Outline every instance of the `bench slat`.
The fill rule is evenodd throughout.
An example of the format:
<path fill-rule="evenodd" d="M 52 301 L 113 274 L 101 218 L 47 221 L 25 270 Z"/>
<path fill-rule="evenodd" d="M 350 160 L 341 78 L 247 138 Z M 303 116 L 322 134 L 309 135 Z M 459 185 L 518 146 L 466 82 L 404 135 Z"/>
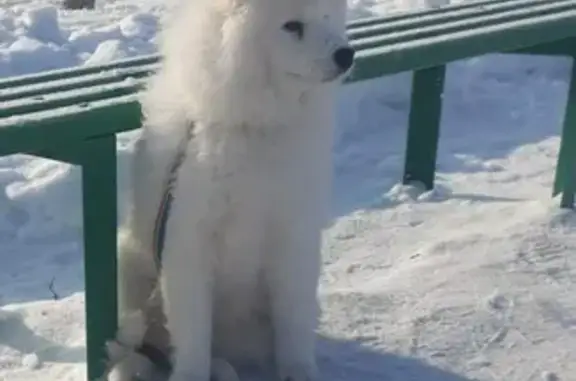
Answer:
<path fill-rule="evenodd" d="M 147 55 L 134 58 L 119 60 L 101 65 L 85 66 L 61 69 L 54 70 L 46 72 L 10 77 L 4 79 L 0 79 L 0 90 L 23 86 L 34 85 L 41 82 L 54 81 L 92 74 L 98 74 L 104 71 L 151 65 L 158 62 L 159 58 L 157 55 Z"/>
<path fill-rule="evenodd" d="M 513 0 L 504 2 L 490 3 L 486 6 L 460 9 L 455 9 L 449 8 L 440 13 L 424 14 L 418 17 L 407 17 L 397 21 L 391 21 L 383 19 L 378 22 L 368 26 L 358 27 L 349 26 L 349 35 L 352 40 L 390 33 L 396 33 L 412 29 L 416 29 L 434 25 L 438 25 L 454 21 L 462 21 L 468 19 L 473 19 L 482 16 L 492 15 L 497 13 L 522 9 L 533 6 L 549 5 L 559 4 L 565 2 L 564 0 Z"/>
<path fill-rule="evenodd" d="M 145 79 L 138 79 L 131 81 L 124 81 L 107 85 L 103 85 L 92 87 L 84 87 L 78 88 L 68 91 L 64 91 L 46 94 L 39 97 L 37 96 L 18 99 L 0 104 L 0 118 L 36 112 L 44 110 L 85 103 L 103 99 L 110 99 L 135 93 L 144 86 Z"/>
<path fill-rule="evenodd" d="M 0 102 L 6 102 L 26 97 L 40 96 L 46 94 L 76 89 L 121 82 L 126 80 L 142 78 L 147 76 L 157 68 L 157 64 L 151 64 L 138 67 L 130 67 L 122 69 L 116 69 L 105 72 L 91 74 L 80 76 L 74 76 L 71 78 L 25 85 L 19 87 L 0 90 Z"/>
<path fill-rule="evenodd" d="M 381 34 L 377 36 L 352 41 L 352 46 L 358 50 L 362 50 L 369 49 L 373 47 L 386 46 L 403 43 L 407 41 L 411 42 L 416 40 L 433 38 L 440 35 L 448 35 L 453 33 L 475 29 L 475 33 L 481 33 L 482 29 L 494 25 L 506 25 L 508 29 L 514 29 L 516 21 L 521 22 L 534 18 L 540 18 L 545 16 L 558 14 L 576 9 L 576 0 L 565 0 L 551 4 L 546 4 L 525 8 L 506 11 L 474 18 L 440 24 L 436 24 L 421 28 L 414 28 L 397 33 Z"/>
<path fill-rule="evenodd" d="M 24 152 L 32 153 L 40 152 L 51 146 L 61 146 L 63 141 L 78 141 L 138 129 L 141 125 L 141 112 L 136 93 L 116 98 L 96 101 L 84 106 L 77 105 L 4 118 L 0 119 L 0 156 Z"/>
<path fill-rule="evenodd" d="M 513 25 L 507 24 L 500 24 L 476 28 L 470 30 L 387 46 L 358 51 L 357 56 L 356 68 L 352 74 L 352 80 L 362 80 L 409 70 L 416 70 L 489 53 L 512 51 L 531 46 L 538 45 L 570 37 L 576 35 L 576 9 L 562 13 L 544 16 L 536 16 L 526 19 L 516 21 Z"/>
<path fill-rule="evenodd" d="M 509 3 L 517 0 L 486 0 L 482 1 L 469 1 L 457 4 L 446 6 L 442 6 L 431 9 L 424 9 L 408 12 L 403 12 L 393 15 L 381 15 L 363 18 L 349 22 L 349 28 L 364 27 L 385 22 L 390 22 L 399 21 L 407 19 L 411 19 L 429 15 L 434 15 L 455 10 L 460 10 L 474 8 L 480 9 L 486 6 L 494 4 Z M 547 0 L 539 0 L 542 1 L 549 1 Z"/>

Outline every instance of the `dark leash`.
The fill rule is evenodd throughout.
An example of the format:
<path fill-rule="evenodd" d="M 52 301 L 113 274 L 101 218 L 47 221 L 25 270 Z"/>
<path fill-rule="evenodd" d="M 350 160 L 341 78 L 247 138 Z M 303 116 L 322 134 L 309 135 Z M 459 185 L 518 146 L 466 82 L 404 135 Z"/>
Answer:
<path fill-rule="evenodd" d="M 158 269 L 161 268 L 162 253 L 165 245 L 166 225 L 171 211 L 172 204 L 174 199 L 173 193 L 177 180 L 178 171 L 186 157 L 186 150 L 193 135 L 194 124 L 191 122 L 186 131 L 186 135 L 177 148 L 176 154 L 169 168 L 159 208 L 156 217 L 153 234 L 153 253 Z"/>
<path fill-rule="evenodd" d="M 135 348 L 135 352 L 148 359 L 156 368 L 162 372 L 167 374 L 171 373 L 172 369 L 172 364 L 167 354 L 156 347 L 147 343 L 142 343 L 139 347 Z"/>
<path fill-rule="evenodd" d="M 166 227 L 170 214 L 174 198 L 173 192 L 177 181 L 178 172 L 186 157 L 186 151 L 189 143 L 193 135 L 194 124 L 192 122 L 187 128 L 185 137 L 179 144 L 177 148 L 176 154 L 169 168 L 167 175 L 159 208 L 157 212 L 153 233 L 153 256 L 159 271 L 162 264 L 162 254 L 165 243 Z M 172 364 L 168 355 L 156 347 L 145 342 L 135 348 L 135 352 L 145 357 L 161 371 L 167 373 L 172 372 Z"/>

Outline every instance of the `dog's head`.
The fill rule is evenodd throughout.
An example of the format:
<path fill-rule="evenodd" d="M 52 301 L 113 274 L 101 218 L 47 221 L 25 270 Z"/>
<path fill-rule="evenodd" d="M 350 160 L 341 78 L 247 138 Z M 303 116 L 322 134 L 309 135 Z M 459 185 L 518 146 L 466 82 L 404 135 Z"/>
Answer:
<path fill-rule="evenodd" d="M 295 80 L 312 83 L 329 82 L 343 77 L 352 68 L 354 56 L 354 50 L 349 46 L 345 30 L 345 3 L 340 0 L 288 0 L 281 4 L 282 0 L 273 0 L 269 6 L 274 7 L 281 7 L 283 10 L 267 20 L 263 44 L 263 48 L 269 56 L 271 69 L 277 76 L 287 76 Z"/>
<path fill-rule="evenodd" d="M 347 40 L 345 24 L 347 8 L 346 0 L 180 0 L 183 5 L 175 14 L 175 19 L 169 23 L 162 40 L 164 60 L 164 75 L 157 80 L 162 90 L 153 95 L 153 102 L 167 102 L 161 99 L 166 94 L 177 94 L 169 101 L 184 103 L 190 112 L 205 119 L 237 121 L 275 119 L 279 110 L 288 112 L 290 102 L 298 101 L 303 93 L 316 88 L 329 88 L 331 84 L 336 84 L 351 70 L 354 54 Z"/>
<path fill-rule="evenodd" d="M 348 44 L 345 27 L 346 5 L 345 0 L 217 0 L 224 6 L 228 17 L 223 26 L 223 42 L 227 52 L 236 50 L 230 59 L 248 63 L 253 68 L 263 71 L 275 81 L 297 81 L 311 85 L 333 81 L 341 78 L 348 73 L 353 64 L 354 51 Z"/>

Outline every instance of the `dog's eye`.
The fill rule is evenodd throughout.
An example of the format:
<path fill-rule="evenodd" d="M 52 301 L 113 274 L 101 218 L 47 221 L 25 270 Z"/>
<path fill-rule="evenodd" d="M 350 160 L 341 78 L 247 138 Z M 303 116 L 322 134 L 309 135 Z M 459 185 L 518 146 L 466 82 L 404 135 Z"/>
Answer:
<path fill-rule="evenodd" d="M 288 32 L 297 36 L 299 38 L 297 39 L 302 39 L 304 35 L 304 24 L 300 21 L 294 20 L 286 22 L 283 26 L 283 29 Z"/>

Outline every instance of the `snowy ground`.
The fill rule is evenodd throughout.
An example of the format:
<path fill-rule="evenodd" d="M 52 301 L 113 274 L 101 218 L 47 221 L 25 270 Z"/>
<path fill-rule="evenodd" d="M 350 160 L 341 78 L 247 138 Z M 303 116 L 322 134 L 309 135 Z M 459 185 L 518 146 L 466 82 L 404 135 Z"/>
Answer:
<path fill-rule="evenodd" d="M 576 214 L 557 209 L 557 201 L 549 199 L 559 140 L 561 113 L 565 102 L 570 63 L 560 58 L 492 56 L 451 64 L 446 91 L 437 188 L 429 194 L 398 186 L 402 166 L 408 105 L 409 76 L 405 74 L 345 87 L 342 92 L 337 143 L 334 150 L 336 174 L 333 225 L 326 231 L 325 268 L 321 289 L 323 309 L 320 363 L 324 381 L 537 381 L 576 381 Z M 83 381 L 85 372 L 79 169 L 67 165 L 21 155 L 0 158 L 0 218 L 0 381 Z M 47 6 L 60 3 L 52 0 L 0 0 L 0 77 L 153 52 L 155 36 L 162 0 L 100 0 L 96 12 L 63 12 Z M 438 5 L 447 1 L 401 0 L 350 0 L 352 17 Z M 124 134 L 119 141 L 121 174 L 130 164 L 132 135 Z M 127 190 L 122 180 L 121 195 Z"/>

